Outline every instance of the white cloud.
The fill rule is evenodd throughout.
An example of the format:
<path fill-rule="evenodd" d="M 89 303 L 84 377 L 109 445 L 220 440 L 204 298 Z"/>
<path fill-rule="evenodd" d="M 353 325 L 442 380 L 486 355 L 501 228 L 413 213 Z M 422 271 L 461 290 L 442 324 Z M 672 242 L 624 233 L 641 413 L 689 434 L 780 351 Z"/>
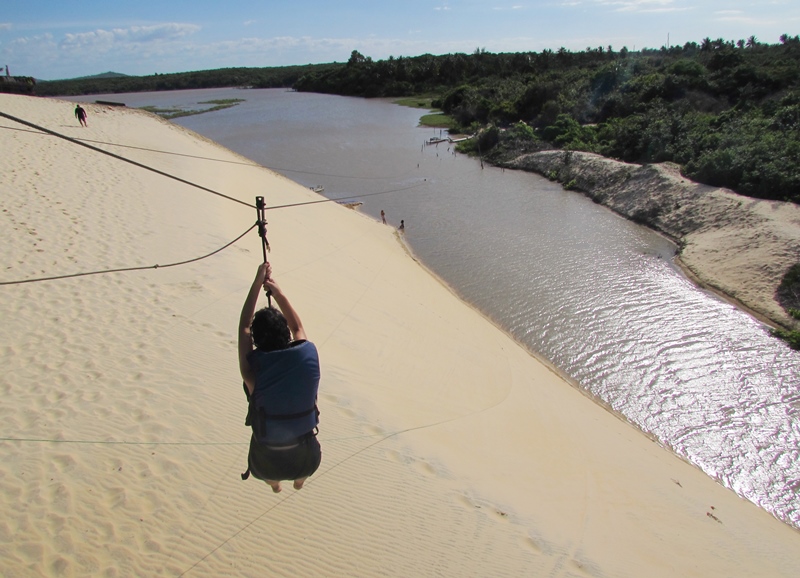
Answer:
<path fill-rule="evenodd" d="M 124 48 L 133 45 L 140 46 L 144 44 L 175 42 L 199 31 L 200 27 L 193 24 L 169 23 L 147 26 L 134 26 L 109 30 L 100 29 L 88 32 L 66 34 L 60 44 L 61 48 L 69 52 L 82 51 L 88 49 L 103 51 L 108 51 L 118 48 Z"/>
<path fill-rule="evenodd" d="M 256 23 L 258 21 L 256 20 L 251 20 L 253 19 L 244 21 L 244 26 L 249 26 Z"/>
<path fill-rule="evenodd" d="M 109 70 L 135 74 L 140 74 L 163 70 L 182 70 L 182 61 L 191 61 L 195 48 L 189 38 L 200 30 L 198 25 L 181 23 L 164 23 L 155 25 L 133 26 L 108 29 L 101 28 L 86 32 L 68 33 L 56 39 L 52 34 L 19 37 L 13 40 L 0 44 L 0 55 L 3 61 L 15 66 L 21 73 L 49 79 L 74 77 Z"/>
<path fill-rule="evenodd" d="M 48 33 L 46 34 L 16 38 L 0 45 L 0 53 L 4 62 L 8 63 L 17 74 L 24 75 L 33 75 L 41 62 L 52 63 L 58 59 L 58 51 L 56 43 L 52 35 Z"/>
<path fill-rule="evenodd" d="M 11 30 L 12 28 L 12 24 L 10 23 L 6 23 L 0 22 L 0 31 L 7 30 Z"/>
<path fill-rule="evenodd" d="M 744 13 L 732 14 L 721 14 L 719 12 L 717 20 L 721 22 L 746 24 L 754 26 L 761 25 L 774 25 L 779 24 L 779 21 L 774 19 L 768 19 L 745 15 Z"/>
<path fill-rule="evenodd" d="M 689 10 L 687 7 L 674 6 L 674 0 L 596 0 L 596 3 L 602 6 L 612 7 L 616 12 L 645 12 L 649 13 L 658 12 L 672 12 Z"/>

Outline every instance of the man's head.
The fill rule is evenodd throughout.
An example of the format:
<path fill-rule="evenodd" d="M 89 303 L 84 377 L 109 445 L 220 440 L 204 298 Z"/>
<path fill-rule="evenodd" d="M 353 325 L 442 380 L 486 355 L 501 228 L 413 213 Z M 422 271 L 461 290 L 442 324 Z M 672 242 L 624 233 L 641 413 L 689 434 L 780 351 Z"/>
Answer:
<path fill-rule="evenodd" d="M 277 309 L 272 307 L 265 307 L 255 313 L 251 326 L 251 333 L 255 347 L 259 350 L 264 351 L 271 351 L 285 349 L 289 345 L 291 338 L 291 333 L 286 320 L 282 313 Z"/>

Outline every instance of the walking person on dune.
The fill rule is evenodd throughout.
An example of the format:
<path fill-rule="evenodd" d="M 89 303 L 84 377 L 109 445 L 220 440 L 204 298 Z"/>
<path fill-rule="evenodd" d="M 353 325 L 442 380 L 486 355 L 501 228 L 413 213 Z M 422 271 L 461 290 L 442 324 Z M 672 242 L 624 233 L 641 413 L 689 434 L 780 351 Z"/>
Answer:
<path fill-rule="evenodd" d="M 79 121 L 79 122 L 83 127 L 87 127 L 87 115 L 85 109 L 78 104 L 75 109 L 74 114 L 75 112 L 75 116 Z"/>
<path fill-rule="evenodd" d="M 239 364 L 249 405 L 246 424 L 252 427 L 247 470 L 241 477 L 246 480 L 250 473 L 256 478 L 265 481 L 275 493 L 281 492 L 281 480 L 293 480 L 293 488 L 300 490 L 306 479 L 318 469 L 321 461 L 321 447 L 316 438 L 319 412 L 316 405 L 320 374 L 318 353 L 314 344 L 308 340 L 300 318 L 279 286 L 272 277 L 271 267 L 267 262 L 259 267 L 242 309 L 239 325 L 238 340 Z M 271 293 L 280 310 L 270 306 L 256 311 L 257 300 L 262 287 Z"/>

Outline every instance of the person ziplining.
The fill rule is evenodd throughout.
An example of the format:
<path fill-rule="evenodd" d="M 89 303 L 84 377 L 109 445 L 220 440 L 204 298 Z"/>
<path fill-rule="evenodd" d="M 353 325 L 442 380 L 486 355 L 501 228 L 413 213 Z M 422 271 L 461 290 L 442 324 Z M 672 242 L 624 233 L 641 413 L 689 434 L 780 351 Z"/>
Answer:
<path fill-rule="evenodd" d="M 264 249 L 264 262 L 259 267 L 244 303 L 239 321 L 238 344 L 239 367 L 248 404 L 248 412 L 245 424 L 251 426 L 252 432 L 248 456 L 248 469 L 241 477 L 246 480 L 251 473 L 255 478 L 265 481 L 276 494 L 281 491 L 280 481 L 292 480 L 294 489 L 301 489 L 306 479 L 317 470 L 321 462 L 321 446 L 316 438 L 319 415 L 316 402 L 320 378 L 319 356 L 315 345 L 309 341 L 299 316 L 280 287 L 272 277 L 272 268 L 265 258 L 268 246 L 263 215 L 263 198 L 257 196 L 257 207 L 259 211 L 259 231 Z M 257 302 L 262 288 L 266 291 L 270 301 L 268 306 L 256 311 Z M 275 299 L 278 308 L 271 306 L 271 298 Z"/>

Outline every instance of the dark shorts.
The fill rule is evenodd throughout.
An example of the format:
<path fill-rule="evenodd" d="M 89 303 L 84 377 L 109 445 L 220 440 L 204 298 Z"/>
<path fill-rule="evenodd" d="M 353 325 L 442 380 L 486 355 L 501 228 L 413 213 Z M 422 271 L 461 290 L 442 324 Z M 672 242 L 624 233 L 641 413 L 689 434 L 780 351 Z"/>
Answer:
<path fill-rule="evenodd" d="M 251 439 L 248 458 L 250 472 L 256 479 L 273 481 L 294 480 L 310 476 L 317 470 L 321 462 L 321 447 L 315 435 L 311 433 L 299 439 L 296 447 L 285 449 L 273 449 L 258 443 L 252 435 Z"/>

